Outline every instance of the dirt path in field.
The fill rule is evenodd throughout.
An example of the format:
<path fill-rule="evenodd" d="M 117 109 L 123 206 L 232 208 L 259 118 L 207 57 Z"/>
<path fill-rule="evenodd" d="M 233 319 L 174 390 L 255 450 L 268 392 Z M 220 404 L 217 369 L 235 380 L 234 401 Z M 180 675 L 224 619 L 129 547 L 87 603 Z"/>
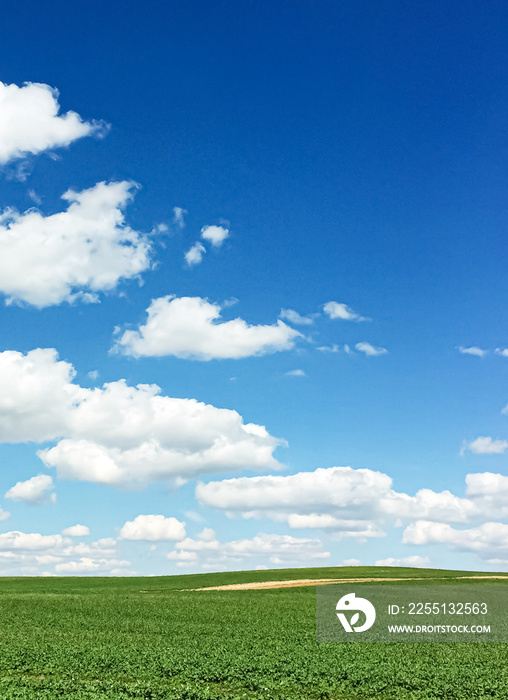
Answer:
<path fill-rule="evenodd" d="M 224 590 L 251 590 L 302 587 L 311 586 L 336 584 L 359 583 L 393 582 L 406 581 L 420 581 L 426 579 L 419 577 L 407 577 L 403 578 L 359 578 L 337 579 L 302 579 L 279 581 L 249 582 L 249 583 L 232 584 L 200 588 L 191 590 L 199 591 Z M 458 579 L 508 579 L 508 575 L 469 575 L 471 576 L 447 577 L 437 577 L 435 578 Z"/>
<path fill-rule="evenodd" d="M 352 578 L 348 579 L 304 579 L 275 581 L 253 582 L 237 584 L 232 584 L 193 589 L 202 591 L 217 590 L 242 590 L 265 589 L 300 587 L 321 585 L 349 583 L 386 582 L 413 580 L 423 580 L 419 578 Z"/>
<path fill-rule="evenodd" d="M 508 579 L 508 575 L 471 575 L 467 576 L 462 576 L 456 578 L 460 579 Z"/>

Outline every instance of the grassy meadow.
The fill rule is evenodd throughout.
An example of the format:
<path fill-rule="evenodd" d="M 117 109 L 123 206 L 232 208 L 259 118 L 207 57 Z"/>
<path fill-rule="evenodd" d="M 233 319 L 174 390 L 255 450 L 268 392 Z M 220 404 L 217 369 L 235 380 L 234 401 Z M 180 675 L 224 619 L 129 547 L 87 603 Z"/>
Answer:
<path fill-rule="evenodd" d="M 102 700 L 148 699 L 153 700 L 253 700 L 396 699 L 407 700 L 508 698 L 508 644 L 434 643 L 318 644 L 315 639 L 315 587 L 235 591 L 194 591 L 185 589 L 243 582 L 305 578 L 424 577 L 430 583 L 454 583 L 463 572 L 368 567 L 296 569 L 139 578 L 0 578 L 0 698 Z"/>

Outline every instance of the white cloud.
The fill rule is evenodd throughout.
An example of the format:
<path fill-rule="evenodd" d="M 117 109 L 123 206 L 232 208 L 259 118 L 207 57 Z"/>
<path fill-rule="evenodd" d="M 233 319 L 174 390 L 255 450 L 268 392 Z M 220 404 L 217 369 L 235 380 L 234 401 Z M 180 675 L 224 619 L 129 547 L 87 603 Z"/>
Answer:
<path fill-rule="evenodd" d="M 285 376 L 298 377 L 305 377 L 307 376 L 304 370 L 300 369 L 294 369 L 296 370 L 292 370 L 285 373 Z"/>
<path fill-rule="evenodd" d="M 184 257 L 187 264 L 191 267 L 201 263 L 203 258 L 203 255 L 206 251 L 205 247 L 199 242 L 197 242 L 185 253 Z"/>
<path fill-rule="evenodd" d="M 37 83 L 26 83 L 21 87 L 14 84 L 8 85 L 0 82 L 0 164 L 31 154 L 36 154 L 52 148 L 66 146 L 77 139 L 94 134 L 101 135 L 105 133 L 106 125 L 100 121 L 86 122 L 76 113 L 71 111 L 59 116 L 58 91 L 45 84 Z"/>
<path fill-rule="evenodd" d="M 204 542 L 210 542 L 214 540 L 215 538 L 215 531 L 211 528 L 205 528 L 197 535 L 197 539 Z"/>
<path fill-rule="evenodd" d="M 238 540 L 226 543 L 223 547 L 221 552 L 223 555 L 247 557 L 265 555 L 269 555 L 273 562 L 273 557 L 278 557 L 279 561 L 284 560 L 294 561 L 304 559 L 324 559 L 329 557 L 330 553 L 322 550 L 322 543 L 319 539 L 303 538 L 298 538 L 288 535 L 269 534 L 261 533 L 251 539 Z"/>
<path fill-rule="evenodd" d="M 474 356 L 483 357 L 487 355 L 488 351 L 480 348 L 476 346 L 466 347 L 462 346 L 458 346 L 457 349 L 461 354 L 465 354 Z"/>
<path fill-rule="evenodd" d="M 89 544 L 80 542 L 76 543 L 72 543 L 69 539 L 65 540 L 66 545 L 60 548 L 56 548 L 53 552 L 57 557 L 71 557 L 77 555 L 88 555 L 96 557 L 102 557 L 114 555 L 116 551 L 117 541 L 113 538 L 103 538 Z"/>
<path fill-rule="evenodd" d="M 213 225 L 211 226 L 206 226 L 201 229 L 201 238 L 211 243 L 215 247 L 220 247 L 226 238 L 227 239 L 229 236 L 229 230 L 222 226 L 217 226 Z"/>
<path fill-rule="evenodd" d="M 487 472 L 481 473 L 466 474 L 466 495 L 471 498 L 480 497 L 498 497 L 505 501 L 508 497 L 508 477 L 500 474 Z"/>
<path fill-rule="evenodd" d="M 215 536 L 215 532 L 213 538 L 206 540 L 199 538 L 194 539 L 189 537 L 176 544 L 176 550 L 180 550 L 198 552 L 214 550 L 219 549 L 219 543 Z"/>
<path fill-rule="evenodd" d="M 62 535 L 74 537 L 88 536 L 90 531 L 88 527 L 83 525 L 78 524 L 64 529 L 62 532 Z"/>
<path fill-rule="evenodd" d="M 289 515 L 287 520 L 290 527 L 295 529 L 302 528 L 336 529 L 345 528 L 353 530 L 363 527 L 363 521 L 347 520 L 342 520 L 326 513 L 321 513 L 301 514 L 293 513 Z"/>
<path fill-rule="evenodd" d="M 132 521 L 127 521 L 120 530 L 120 538 L 131 540 L 157 541 L 166 540 L 181 540 L 185 538 L 185 524 L 172 517 L 166 517 L 162 515 L 139 515 Z"/>
<path fill-rule="evenodd" d="M 508 348 L 496 348 L 495 351 L 495 353 L 503 357 L 508 357 Z"/>
<path fill-rule="evenodd" d="M 266 557 L 271 563 L 303 562 L 326 559 L 330 556 L 329 552 L 323 550 L 323 546 L 321 540 L 310 538 L 298 538 L 288 535 L 269 534 L 261 533 L 250 539 L 244 539 L 225 542 L 221 542 L 216 539 L 213 530 L 207 530 L 207 537 L 199 536 L 195 539 L 187 538 L 176 545 L 175 550 L 168 555 L 169 559 L 191 562 L 200 561 L 203 568 L 208 568 L 211 563 L 230 562 L 240 562 L 245 559 Z"/>
<path fill-rule="evenodd" d="M 196 497 L 205 505 L 221 509 L 230 517 L 240 515 L 245 518 L 268 518 L 277 522 L 285 522 L 292 528 L 327 530 L 331 539 L 355 538 L 361 543 L 384 534 L 382 528 L 388 526 L 400 526 L 404 521 L 410 523 L 403 532 L 402 543 L 414 545 L 442 544 L 452 549 L 475 552 L 486 561 L 508 561 L 508 524 L 493 522 L 494 518 L 508 518 L 508 476 L 490 473 L 470 474 L 466 477 L 466 499 L 445 491 L 437 493 L 428 489 L 422 489 L 412 496 L 394 491 L 389 477 L 379 472 L 336 467 L 286 476 L 264 476 L 231 479 L 196 486 Z M 429 566 L 427 556 L 413 555 L 400 558 L 393 557 L 376 561 L 376 566 Z M 464 529 L 450 526 L 449 522 L 465 523 L 486 518 L 490 520 Z M 217 553 L 223 552 L 223 545 L 217 542 L 212 546 Z M 205 547 L 198 545 L 194 551 L 205 551 Z"/>
<path fill-rule="evenodd" d="M 173 223 L 180 228 L 185 228 L 185 221 L 184 217 L 188 212 L 184 208 L 174 206 L 173 209 Z"/>
<path fill-rule="evenodd" d="M 186 480 L 206 473 L 246 469 L 274 469 L 280 466 L 271 454 L 279 442 L 269 436 L 256 436 L 249 432 L 249 426 L 242 424 L 241 419 L 220 421 L 215 439 L 206 445 L 199 446 L 199 432 L 206 419 L 205 414 L 221 410 L 204 406 L 201 415 L 191 416 L 191 410 L 174 422 L 184 425 L 188 445 L 183 438 L 163 437 L 152 442 L 144 441 L 132 448 L 109 447 L 93 441 L 65 439 L 52 448 L 40 451 L 39 456 L 48 467 L 56 467 L 60 478 L 73 479 L 120 486 L 144 486 L 147 482 L 172 481 L 177 485 Z M 148 436 L 143 436 L 140 440 L 148 440 Z M 193 406 L 183 406 L 187 410 Z"/>
<path fill-rule="evenodd" d="M 474 552 L 483 559 L 497 557 L 508 558 L 508 524 L 497 522 L 486 522 L 477 527 L 463 530 L 457 530 L 446 523 L 432 522 L 420 520 L 406 527 L 403 536 L 403 542 L 407 544 L 421 545 L 438 544 L 443 544 L 454 550 Z"/>
<path fill-rule="evenodd" d="M 60 563 L 55 565 L 55 571 L 58 573 L 68 573 L 72 574 L 89 573 L 108 573 L 112 575 L 126 575 L 128 568 L 132 565 L 129 561 L 113 559 L 95 559 L 88 557 L 83 557 L 77 560 Z"/>
<path fill-rule="evenodd" d="M 299 332 L 280 321 L 273 325 L 250 325 L 240 318 L 229 321 L 220 321 L 221 306 L 198 297 L 181 297 L 167 296 L 152 300 L 147 312 L 148 319 L 145 325 L 140 326 L 138 330 L 126 330 L 116 343 L 115 349 L 136 357 L 173 355 L 182 358 L 202 360 L 221 359 L 235 359 L 293 349 L 297 338 L 303 337 Z"/>
<path fill-rule="evenodd" d="M 104 538 L 90 544 L 74 543 L 67 537 L 60 535 L 43 535 L 39 533 L 24 533 L 16 531 L 0 534 L 0 570 L 2 574 L 41 575 L 41 566 L 55 565 L 58 572 L 96 571 L 105 574 L 113 574 L 113 569 L 118 569 L 120 564 L 129 564 L 110 558 L 115 556 L 116 542 L 113 538 Z M 75 530 L 71 527 L 67 530 Z M 50 571 L 45 573 L 51 575 Z"/>
<path fill-rule="evenodd" d="M 483 473 L 475 473 L 466 475 L 466 495 L 480 513 L 485 517 L 490 519 L 495 518 L 508 518 L 508 477 L 500 474 L 485 472 Z"/>
<path fill-rule="evenodd" d="M 75 372 L 71 364 L 59 360 L 54 349 L 37 349 L 24 355 L 13 351 L 0 352 L 0 441 L 8 442 L 43 441 L 60 439 L 56 446 L 42 450 L 39 454 L 46 466 L 56 467 L 60 477 L 120 485 L 143 485 L 151 481 L 180 480 L 207 473 L 243 469 L 277 469 L 281 466 L 273 456 L 274 449 L 285 442 L 271 436 L 263 426 L 244 422 L 236 411 L 218 408 L 190 399 L 179 399 L 161 395 L 157 385 L 128 386 L 123 380 L 106 384 L 101 388 L 86 389 L 72 382 Z"/>
<path fill-rule="evenodd" d="M 68 417 L 74 406 L 87 395 L 87 391 L 72 382 L 75 372 L 71 364 L 59 360 L 55 349 L 36 349 L 24 355 L 15 351 L 5 351 L 0 353 L 0 441 L 7 442 L 44 441 L 53 439 L 66 433 Z"/>
<path fill-rule="evenodd" d="M 80 299 L 86 302 L 98 302 L 97 292 L 113 290 L 121 279 L 129 279 L 137 276 L 150 266 L 150 246 L 146 237 L 125 225 L 123 210 L 133 195 L 133 184 L 128 182 L 101 183 L 81 192 L 67 191 L 62 198 L 68 202 L 67 210 L 46 217 L 36 210 L 29 210 L 22 214 L 10 209 L 0 217 L 0 291 L 8 297 L 8 302 L 25 302 L 39 308 Z"/>
<path fill-rule="evenodd" d="M 292 528 L 320 528 L 328 530 L 338 539 L 347 537 L 361 540 L 383 536 L 383 525 L 393 524 L 402 519 L 407 521 L 417 519 L 462 522 L 481 517 L 491 512 L 491 504 L 480 498 L 461 498 L 447 491 L 437 493 L 429 489 L 421 489 L 413 496 L 393 490 L 391 478 L 385 474 L 367 469 L 353 469 L 349 467 L 320 468 L 312 472 L 301 472 L 288 476 L 261 476 L 236 478 L 205 484 L 199 483 L 196 488 L 196 497 L 204 505 L 222 510 L 231 516 L 237 514 L 244 518 L 269 518 L 278 522 L 285 522 Z"/>
<path fill-rule="evenodd" d="M 346 303 L 339 303 L 335 301 L 331 301 L 323 304 L 323 310 L 325 314 L 329 316 L 330 319 L 336 319 L 359 322 L 364 321 L 369 321 L 369 318 L 361 316 L 352 309 Z"/>
<path fill-rule="evenodd" d="M 51 549 L 66 544 L 66 540 L 60 535 L 44 535 L 37 533 L 25 533 L 18 531 L 12 531 L 0 534 L 0 550 L 20 550 L 37 551 Z"/>
<path fill-rule="evenodd" d="M 301 316 L 297 311 L 290 309 L 286 309 L 282 308 L 278 317 L 289 322 L 295 325 L 310 325 L 314 323 L 314 319 L 310 316 Z"/>
<path fill-rule="evenodd" d="M 406 494 L 393 492 L 384 499 L 381 505 L 383 511 L 396 519 L 402 518 L 407 519 L 425 518 L 431 520 L 443 520 L 455 522 L 465 522 L 472 518 L 482 516 L 481 509 L 467 498 L 462 498 L 453 494 L 449 491 L 435 492 L 430 489 L 422 488 L 413 497 Z"/>
<path fill-rule="evenodd" d="M 42 505 L 56 502 L 56 495 L 53 491 L 54 486 L 52 476 L 41 474 L 22 482 L 18 482 L 6 492 L 5 497 L 15 501 L 22 501 L 28 504 L 35 505 Z"/>
<path fill-rule="evenodd" d="M 505 452 L 508 447 L 508 441 L 484 436 L 481 436 L 466 444 L 465 447 L 472 452 L 476 454 L 501 454 Z"/>
<path fill-rule="evenodd" d="M 356 350 L 363 353 L 367 356 L 379 356 L 387 354 L 388 350 L 384 348 L 380 347 L 376 347 L 367 342 L 360 342 L 355 345 Z"/>
<path fill-rule="evenodd" d="M 73 561 L 62 563 L 56 564 L 55 569 L 56 572 L 77 573 L 83 572 L 96 571 L 99 567 L 99 563 L 90 558 L 82 558 L 78 561 Z"/>
<path fill-rule="evenodd" d="M 399 558 L 389 558 L 382 560 L 378 560 L 375 562 L 375 566 L 384 567 L 418 567 L 416 568 L 428 567 L 430 562 L 429 557 L 416 555 Z"/>
<path fill-rule="evenodd" d="M 342 565 L 342 566 L 353 567 L 357 566 L 361 566 L 361 561 L 357 559 L 353 558 L 349 559 L 347 559 L 343 560 Z"/>
<path fill-rule="evenodd" d="M 297 514 L 293 513 L 286 517 L 289 528 L 298 529 L 316 528 L 328 530 L 332 531 L 332 538 L 336 540 L 349 539 L 356 539 L 363 542 L 371 538 L 385 537 L 385 533 L 378 524 L 364 520 L 344 519 L 338 518 L 328 514 Z"/>
<path fill-rule="evenodd" d="M 58 361 L 56 350 L 37 349 L 24 355 L 13 351 L 0 352 L 0 440 L 9 442 L 42 441 L 65 437 L 57 446 L 40 454 L 47 465 L 57 466 L 60 476 L 109 483 L 143 483 L 147 481 L 186 477 L 205 472 L 241 468 L 275 468 L 279 466 L 271 453 L 282 442 L 270 436 L 262 426 L 244 423 L 238 413 L 203 404 L 191 399 L 175 399 L 159 395 L 159 387 L 146 385 L 131 388 L 122 381 L 106 384 L 103 388 L 85 389 L 73 383 L 74 369 L 69 363 Z"/>
<path fill-rule="evenodd" d="M 129 387 L 123 382 L 115 382 L 92 392 L 73 411 L 71 417 L 71 430 L 77 438 L 61 440 L 55 447 L 38 453 L 47 466 L 56 466 L 60 477 L 114 484 L 144 484 L 148 482 L 191 478 L 199 474 L 247 468 L 259 469 L 276 468 L 280 466 L 271 454 L 282 441 L 270 436 L 264 427 L 253 424 L 244 424 L 240 415 L 235 411 L 220 409 L 189 399 L 175 399 L 158 395 L 158 387 L 143 385 Z"/>

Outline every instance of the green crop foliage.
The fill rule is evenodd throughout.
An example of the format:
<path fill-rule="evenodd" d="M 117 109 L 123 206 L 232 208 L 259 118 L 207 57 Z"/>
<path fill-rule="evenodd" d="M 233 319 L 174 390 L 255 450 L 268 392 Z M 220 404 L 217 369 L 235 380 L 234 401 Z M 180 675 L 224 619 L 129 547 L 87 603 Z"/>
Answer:
<path fill-rule="evenodd" d="M 508 645 L 487 643 L 409 644 L 318 644 L 315 639 L 315 587 L 238 591 L 194 591 L 186 589 L 248 581 L 306 578 L 415 577 L 414 569 L 328 568 L 227 573 L 147 578 L 0 578 L 0 699 L 145 700 L 335 700 L 348 699 L 455 700 L 508 698 Z M 453 577 L 462 573 L 419 569 L 417 574 L 432 584 L 458 583 Z"/>

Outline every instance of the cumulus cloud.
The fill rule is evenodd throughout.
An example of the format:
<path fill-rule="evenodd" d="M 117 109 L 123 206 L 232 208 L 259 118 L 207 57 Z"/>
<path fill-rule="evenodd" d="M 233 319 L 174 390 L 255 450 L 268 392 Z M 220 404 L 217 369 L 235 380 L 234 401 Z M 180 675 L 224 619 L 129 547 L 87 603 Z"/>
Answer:
<path fill-rule="evenodd" d="M 206 226 L 201 229 L 201 238 L 206 241 L 210 243 L 214 247 L 220 247 L 224 241 L 229 237 L 229 229 L 222 226 L 217 226 L 213 225 L 211 226 Z"/>
<path fill-rule="evenodd" d="M 496 557 L 507 559 L 508 555 L 508 524 L 497 522 L 486 522 L 477 527 L 468 529 L 458 530 L 446 523 L 432 522 L 420 520 L 406 527 L 403 536 L 403 542 L 407 544 L 420 545 L 443 544 L 452 549 L 460 551 L 468 551 L 476 553 L 481 559 L 490 559 Z"/>
<path fill-rule="evenodd" d="M 462 346 L 458 346 L 457 349 L 461 354 L 465 354 L 474 356 L 483 357 L 487 355 L 488 351 L 475 346 L 466 347 Z"/>
<path fill-rule="evenodd" d="M 498 497 L 505 501 L 508 496 L 508 477 L 497 473 L 484 472 L 482 473 L 474 473 L 466 475 L 466 495 L 471 498 L 480 497 Z M 508 500 L 507 505 L 508 508 Z"/>
<path fill-rule="evenodd" d="M 69 414 L 73 407 L 86 396 L 88 391 L 71 382 L 76 372 L 68 362 L 59 361 L 56 349 L 37 349 L 24 354 L 14 351 L 5 351 L 0 353 L 0 441 L 13 443 L 31 441 L 40 442 L 57 438 L 68 431 L 67 422 Z"/>
<path fill-rule="evenodd" d="M 413 555 L 401 558 L 389 558 L 375 561 L 375 566 L 384 567 L 414 567 L 419 568 L 428 567 L 430 562 L 429 557 L 425 556 Z"/>
<path fill-rule="evenodd" d="M 153 300 L 147 310 L 148 318 L 145 325 L 140 326 L 138 330 L 126 330 L 116 343 L 116 350 L 135 357 L 172 355 L 181 358 L 202 360 L 221 359 L 236 359 L 293 349 L 296 339 L 303 337 L 299 332 L 279 320 L 274 325 L 250 325 L 240 318 L 229 321 L 221 321 L 221 306 L 199 297 L 187 297 L 177 298 L 170 295 Z"/>
<path fill-rule="evenodd" d="M 66 540 L 60 535 L 44 535 L 37 533 L 25 533 L 18 531 L 12 531 L 0 534 L 0 550 L 20 550 L 37 551 L 56 548 L 66 544 Z"/>
<path fill-rule="evenodd" d="M 0 218 L 0 292 L 6 295 L 9 303 L 24 302 L 39 308 L 80 299 L 86 302 L 98 302 L 98 292 L 114 289 L 121 279 L 133 279 L 150 266 L 150 246 L 147 237 L 125 225 L 123 210 L 133 196 L 134 184 L 127 182 L 100 183 L 82 192 L 67 191 L 62 197 L 69 204 L 65 211 L 45 217 L 37 210 L 29 210 L 22 214 L 14 210 L 7 210 Z"/>
<path fill-rule="evenodd" d="M 58 100 L 59 94 L 57 90 L 45 84 L 28 82 L 22 86 L 0 83 L 0 165 L 29 154 L 35 154 L 57 147 L 67 146 L 77 139 L 87 136 L 104 134 L 108 127 L 102 122 L 86 122 L 73 110 L 59 116 L 60 107 Z"/>
<path fill-rule="evenodd" d="M 42 474 L 33 477 L 25 481 L 18 482 L 5 493 L 5 498 L 17 501 L 22 501 L 31 505 L 42 505 L 56 502 L 56 495 L 53 491 L 54 486 L 53 481 L 51 476 Z"/>
<path fill-rule="evenodd" d="M 323 551 L 321 540 L 311 538 L 298 538 L 288 535 L 269 534 L 261 533 L 251 539 L 238 540 L 226 543 L 222 550 L 223 555 L 246 557 L 264 555 L 268 555 L 273 563 L 274 558 L 280 560 L 293 561 L 303 559 L 325 559 L 331 556 L 329 552 Z"/>
<path fill-rule="evenodd" d="M 331 467 L 310 472 L 301 472 L 288 476 L 266 476 L 244 477 L 213 482 L 207 484 L 199 483 L 196 488 L 196 497 L 204 505 L 222 510 L 231 516 L 236 514 L 244 518 L 269 518 L 278 522 L 285 522 L 292 528 L 322 528 L 334 533 L 335 539 L 355 538 L 361 541 L 373 537 L 384 536 L 383 526 L 405 519 L 425 518 L 429 520 L 447 520 L 453 522 L 465 522 L 474 517 L 480 517 L 484 511 L 484 501 L 457 497 L 448 491 L 436 492 L 422 488 L 413 496 L 395 491 L 392 487 L 392 479 L 385 474 L 367 469 L 353 469 L 349 467 Z"/>
<path fill-rule="evenodd" d="M 356 539 L 360 544 L 373 537 L 382 537 L 386 528 L 406 524 L 402 539 L 404 544 L 419 545 L 441 544 L 454 550 L 475 552 L 482 558 L 492 563 L 508 563 L 508 525 L 498 521 L 508 518 L 508 476 L 488 472 L 466 475 L 466 497 L 456 496 L 449 491 L 435 492 L 429 489 L 420 489 L 414 496 L 393 490 L 391 479 L 385 474 L 365 469 L 354 470 L 348 467 L 336 467 L 286 476 L 270 476 L 244 477 L 196 485 L 196 496 L 203 505 L 223 510 L 228 517 L 263 518 L 286 523 L 291 529 L 318 529 L 326 531 L 331 539 L 340 540 L 345 538 Z M 407 557 L 383 559 L 376 562 L 377 566 L 428 566 L 428 558 L 417 555 Z M 460 524 L 463 529 L 450 523 Z"/>
<path fill-rule="evenodd" d="M 80 559 L 66 562 L 59 563 L 55 565 L 55 571 L 59 574 L 74 574 L 93 573 L 97 574 L 104 573 L 108 573 L 111 575 L 126 575 L 128 569 L 131 565 L 130 561 L 113 559 L 95 559 L 88 557 L 81 557 Z"/>
<path fill-rule="evenodd" d="M 268 518 L 278 522 L 286 522 L 290 528 L 316 528 L 326 530 L 336 539 L 355 538 L 361 541 L 370 538 L 383 536 L 385 526 L 416 520 L 465 523 L 487 517 L 508 517 L 508 477 L 492 474 L 473 474 L 466 477 L 466 497 L 460 497 L 448 491 L 436 492 L 426 488 L 420 489 L 414 496 L 393 490 L 392 480 L 388 475 L 367 469 L 353 469 L 348 467 L 319 468 L 313 472 L 301 472 L 288 476 L 262 476 L 234 478 L 196 485 L 196 497 L 203 505 L 222 510 L 231 517 L 238 515 L 244 518 Z"/>
<path fill-rule="evenodd" d="M 119 567 L 120 562 L 114 558 L 116 554 L 116 541 L 111 538 L 104 538 L 89 544 L 79 542 L 75 543 L 70 539 L 61 535 L 43 535 L 39 533 L 25 533 L 17 531 L 13 531 L 0 535 L 0 572 L 4 575 L 53 575 L 53 572 L 41 571 L 41 566 L 54 566 L 57 573 L 66 573 L 94 571 L 106 575 L 112 575 Z M 122 562 L 124 574 L 130 573 L 126 569 L 127 562 Z M 84 565 L 83 560 L 87 562 L 89 566 Z"/>
<path fill-rule="evenodd" d="M 299 563 L 330 558 L 330 553 L 324 550 L 322 543 L 319 539 L 309 538 L 298 538 L 288 535 L 284 535 L 260 533 L 251 539 L 243 539 L 226 542 L 221 542 L 217 539 L 213 530 L 207 529 L 195 539 L 187 538 L 177 544 L 174 551 L 168 554 L 168 558 L 176 560 L 183 564 L 192 564 L 199 562 L 203 568 L 210 568 L 210 564 L 216 566 L 221 563 L 239 563 L 245 560 L 254 558 L 258 559 L 265 557 L 271 564 L 292 563 Z"/>
<path fill-rule="evenodd" d="M 218 408 L 193 400 L 163 396 L 156 385 L 129 386 L 122 380 L 91 389 L 84 388 L 73 382 L 74 368 L 68 363 L 59 360 L 54 349 L 37 349 L 26 354 L 10 351 L 0 352 L 0 441 L 13 442 L 60 440 L 57 444 L 38 453 L 46 466 L 56 467 L 59 477 L 120 485 L 144 485 L 151 481 L 177 481 L 206 473 L 243 469 L 277 469 L 281 466 L 273 456 L 274 449 L 285 442 L 271 436 L 263 426 L 244 422 L 236 411 Z"/>
<path fill-rule="evenodd" d="M 187 264 L 191 267 L 201 263 L 203 258 L 203 254 L 205 254 L 206 250 L 204 246 L 200 242 L 196 242 L 185 254 L 184 257 Z"/>
<path fill-rule="evenodd" d="M 314 322 L 314 318 L 311 316 L 301 316 L 296 310 L 282 308 L 279 317 L 284 320 L 295 325 L 312 325 Z"/>
<path fill-rule="evenodd" d="M 344 303 L 339 303 L 335 301 L 331 301 L 323 304 L 323 312 L 331 319 L 335 319 L 360 322 L 363 321 L 369 321 L 370 319 L 362 316 L 357 313 L 346 304 Z"/>
<path fill-rule="evenodd" d="M 298 377 L 303 377 L 307 376 L 304 370 L 300 369 L 294 369 L 296 370 L 292 370 L 285 373 L 285 376 Z"/>
<path fill-rule="evenodd" d="M 215 550 L 219 548 L 219 543 L 215 536 L 215 532 L 211 528 L 207 528 L 208 537 L 198 536 L 194 539 L 189 537 L 177 543 L 175 547 L 177 551 L 181 550 L 186 551 L 198 552 L 207 550 Z"/>
<path fill-rule="evenodd" d="M 485 472 L 482 473 L 474 473 L 466 475 L 466 496 L 485 517 L 492 518 L 508 518 L 508 477 L 500 474 Z"/>
<path fill-rule="evenodd" d="M 90 531 L 88 527 L 83 525 L 78 524 L 64 529 L 62 532 L 62 535 L 74 537 L 88 536 Z"/>
<path fill-rule="evenodd" d="M 361 542 L 365 542 L 370 538 L 374 538 L 385 537 L 385 533 L 379 524 L 363 519 L 358 520 L 345 518 L 340 518 L 327 514 L 303 514 L 291 513 L 285 518 L 290 528 L 295 529 L 302 529 L 317 528 L 330 531 L 332 539 L 336 540 L 349 539 L 355 539 Z M 275 521 L 281 519 L 280 517 L 274 517 Z"/>
<path fill-rule="evenodd" d="M 508 357 L 508 348 L 496 348 L 495 351 L 495 353 L 503 357 Z"/>
<path fill-rule="evenodd" d="M 132 521 L 127 521 L 120 530 L 120 538 L 130 540 L 158 541 L 167 540 L 181 540 L 185 538 L 185 523 L 179 521 L 173 517 L 166 517 L 162 515 L 139 515 Z"/>
<path fill-rule="evenodd" d="M 465 448 L 476 454 L 501 454 L 505 452 L 508 447 L 508 441 L 484 436 L 481 436 L 468 443 L 466 443 Z"/>

